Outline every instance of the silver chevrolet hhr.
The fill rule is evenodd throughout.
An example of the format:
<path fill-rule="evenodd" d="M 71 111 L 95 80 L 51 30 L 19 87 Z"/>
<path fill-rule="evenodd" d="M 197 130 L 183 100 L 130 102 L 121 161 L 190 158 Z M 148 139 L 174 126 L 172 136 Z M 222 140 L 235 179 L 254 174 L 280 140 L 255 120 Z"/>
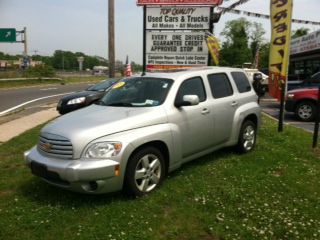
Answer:
<path fill-rule="evenodd" d="M 200 157 L 220 148 L 228 146 L 236 146 L 240 152 L 249 152 L 255 147 L 257 130 L 260 123 L 260 108 L 257 102 L 257 97 L 243 70 L 232 68 L 207 67 L 205 68 L 165 73 L 148 73 L 143 76 L 126 78 L 116 83 L 108 93 L 96 104 L 60 117 L 47 124 L 41 131 L 38 144 L 25 154 L 25 159 L 33 174 L 40 177 L 49 183 L 63 188 L 75 191 L 94 194 L 118 191 L 125 188 L 129 193 L 139 196 L 151 192 L 159 186 L 167 173 L 179 168 L 183 163 Z"/>

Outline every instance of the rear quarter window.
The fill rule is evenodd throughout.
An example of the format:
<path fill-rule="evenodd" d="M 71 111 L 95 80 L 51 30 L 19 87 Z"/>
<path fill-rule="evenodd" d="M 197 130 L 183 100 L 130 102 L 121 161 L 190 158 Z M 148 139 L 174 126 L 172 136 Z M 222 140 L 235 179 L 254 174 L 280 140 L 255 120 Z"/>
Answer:
<path fill-rule="evenodd" d="M 233 78 L 239 92 L 242 93 L 251 91 L 251 86 L 247 77 L 243 72 L 231 72 L 231 74 Z"/>

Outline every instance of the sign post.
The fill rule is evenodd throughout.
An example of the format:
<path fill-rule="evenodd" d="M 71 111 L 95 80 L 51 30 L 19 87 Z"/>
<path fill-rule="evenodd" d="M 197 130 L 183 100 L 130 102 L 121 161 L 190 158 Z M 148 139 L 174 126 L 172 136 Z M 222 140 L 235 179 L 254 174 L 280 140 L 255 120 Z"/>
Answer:
<path fill-rule="evenodd" d="M 0 42 L 16 42 L 16 29 L 12 28 L 0 28 Z"/>

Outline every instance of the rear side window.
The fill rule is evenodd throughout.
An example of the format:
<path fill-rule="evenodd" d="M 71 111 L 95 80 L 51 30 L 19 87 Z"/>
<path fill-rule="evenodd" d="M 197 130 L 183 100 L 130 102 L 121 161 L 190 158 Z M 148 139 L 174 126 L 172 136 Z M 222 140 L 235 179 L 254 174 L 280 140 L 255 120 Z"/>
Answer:
<path fill-rule="evenodd" d="M 182 101 L 184 95 L 196 95 L 199 97 L 199 101 L 202 102 L 206 100 L 206 96 L 204 87 L 203 82 L 201 77 L 194 77 L 183 82 L 182 85 L 181 85 L 176 98 L 176 101 Z"/>
<path fill-rule="evenodd" d="M 208 79 L 213 97 L 216 98 L 221 98 L 233 95 L 233 90 L 231 85 L 229 79 L 226 74 L 222 73 L 217 73 L 219 74 L 214 74 L 208 75 Z"/>
<path fill-rule="evenodd" d="M 231 74 L 236 84 L 237 88 L 240 93 L 249 92 L 251 89 L 251 87 L 248 79 L 246 75 L 242 72 L 231 72 Z"/>

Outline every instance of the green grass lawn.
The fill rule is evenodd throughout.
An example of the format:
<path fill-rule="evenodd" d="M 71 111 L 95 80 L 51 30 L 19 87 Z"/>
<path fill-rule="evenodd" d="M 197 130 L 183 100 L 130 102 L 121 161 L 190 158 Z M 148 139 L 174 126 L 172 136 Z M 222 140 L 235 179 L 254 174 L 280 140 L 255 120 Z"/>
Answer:
<path fill-rule="evenodd" d="M 92 82 L 94 83 L 102 80 L 107 78 L 108 77 L 98 76 L 89 76 L 87 77 L 65 77 L 61 78 L 62 80 L 57 79 L 59 78 L 53 79 L 40 79 L 42 78 L 37 79 L 37 78 L 25 80 L 16 80 L 0 81 L 0 89 L 3 88 L 24 87 L 39 85 L 54 84 L 67 84 L 85 82 Z"/>
<path fill-rule="evenodd" d="M 120 193 L 109 195 L 92 196 L 73 193 L 53 187 L 33 176 L 24 164 L 22 153 L 37 142 L 37 136 L 40 128 L 34 129 L 0 146 L 0 239 L 143 239 L 203 239 L 207 240 L 228 239 L 320 239 L 320 170 L 319 149 L 311 150 L 312 135 L 303 131 L 286 126 L 283 134 L 277 134 L 277 124 L 269 118 L 264 118 L 256 150 L 248 154 L 238 155 L 229 148 L 216 152 L 191 162 L 169 176 L 158 190 L 148 196 L 138 199 L 131 199 Z"/>

